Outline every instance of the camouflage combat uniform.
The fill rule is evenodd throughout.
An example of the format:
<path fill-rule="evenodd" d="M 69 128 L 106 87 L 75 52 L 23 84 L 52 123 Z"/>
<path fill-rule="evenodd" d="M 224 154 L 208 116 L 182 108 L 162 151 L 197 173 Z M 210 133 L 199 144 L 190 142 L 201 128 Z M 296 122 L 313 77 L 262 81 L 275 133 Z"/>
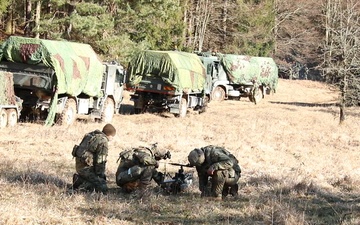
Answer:
<path fill-rule="evenodd" d="M 107 193 L 108 189 L 106 182 L 105 169 L 108 152 L 108 138 L 101 130 L 96 130 L 86 135 L 90 135 L 94 136 L 90 139 L 88 150 L 84 153 L 83 157 L 76 157 L 76 170 L 79 176 L 74 175 L 74 179 L 73 184 L 74 189 L 83 189 L 91 191 L 95 190 L 97 192 Z"/>
<path fill-rule="evenodd" d="M 189 159 L 190 165 L 196 166 L 196 171 L 197 169 L 199 180 L 199 188 L 201 192 L 202 197 L 206 196 L 210 196 L 218 198 L 225 197 L 229 194 L 233 195 L 233 196 L 237 195 L 238 189 L 238 185 L 237 183 L 241 175 L 241 170 L 238 164 L 238 160 L 228 151 L 224 148 L 210 145 L 202 148 L 193 150 L 189 155 Z M 193 156 L 195 152 L 201 153 L 201 157 L 195 157 Z M 211 182 L 211 186 L 210 191 L 208 183 Z M 208 173 L 211 171 L 212 175 Z"/>
<path fill-rule="evenodd" d="M 161 182 L 162 174 L 155 169 L 158 167 L 158 160 L 163 159 L 170 158 L 170 152 L 163 153 L 156 149 L 156 147 L 149 148 L 145 147 L 139 147 L 135 148 L 121 152 L 119 158 L 120 162 L 116 174 L 116 181 L 117 185 L 123 188 L 127 192 L 131 192 L 139 188 L 144 188 L 150 184 L 153 178 L 157 183 Z"/>

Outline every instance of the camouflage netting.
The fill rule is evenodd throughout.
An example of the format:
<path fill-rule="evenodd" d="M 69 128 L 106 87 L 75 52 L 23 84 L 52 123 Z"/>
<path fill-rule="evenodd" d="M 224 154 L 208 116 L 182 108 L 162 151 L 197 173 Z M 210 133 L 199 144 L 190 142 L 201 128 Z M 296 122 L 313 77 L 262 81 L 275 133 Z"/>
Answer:
<path fill-rule="evenodd" d="M 246 84 L 250 82 L 254 82 L 258 84 L 264 84 L 271 88 L 272 90 L 276 90 L 277 85 L 278 81 L 278 68 L 276 64 L 272 58 L 264 57 L 254 57 L 241 55 L 224 54 L 226 55 L 220 55 L 220 60 L 229 78 L 233 83 L 240 84 Z"/>
<path fill-rule="evenodd" d="M 103 66 L 101 61 L 93 50 L 90 45 L 64 41 L 57 41 L 11 36 L 2 45 L 0 52 L 0 61 L 5 59 L 9 61 L 21 63 L 34 64 L 42 63 L 47 66 L 52 68 L 56 72 L 57 82 L 57 93 L 60 94 L 66 93 L 73 96 L 77 96 L 81 93 L 84 93 L 90 96 L 101 96 L 102 93 L 100 92 L 102 77 Z"/>
<path fill-rule="evenodd" d="M 173 86 L 176 90 L 178 92 L 202 91 L 205 85 L 206 77 L 205 69 L 199 58 L 196 54 L 174 51 L 143 51 L 138 54 L 130 61 L 127 74 L 129 79 L 130 85 L 134 85 L 139 84 L 143 76 L 147 76 L 151 75 L 155 76 L 159 76 L 167 83 Z"/>
<path fill-rule="evenodd" d="M 0 105 L 15 105 L 16 103 L 15 95 L 14 91 L 13 80 L 13 74 L 8 72 L 0 71 Z"/>
<path fill-rule="evenodd" d="M 99 97 L 103 95 L 101 92 L 101 87 L 103 71 L 103 65 L 101 61 L 90 45 L 65 41 L 57 41 L 11 36 L 3 43 L 0 49 L 0 61 L 5 59 L 12 62 L 32 64 L 37 64 L 42 63 L 55 71 L 57 80 L 56 88 L 46 123 L 47 125 L 52 124 L 55 116 L 57 99 L 58 94 L 68 94 L 72 96 L 76 96 L 82 93 L 95 97 Z"/>

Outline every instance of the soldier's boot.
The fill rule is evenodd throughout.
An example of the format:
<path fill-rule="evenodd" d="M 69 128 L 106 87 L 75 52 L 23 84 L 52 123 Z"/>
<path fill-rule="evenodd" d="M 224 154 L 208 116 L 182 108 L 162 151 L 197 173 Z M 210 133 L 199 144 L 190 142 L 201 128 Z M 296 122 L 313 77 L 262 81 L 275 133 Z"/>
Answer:
<path fill-rule="evenodd" d="M 73 175 L 73 183 L 72 187 L 73 189 L 77 189 L 79 188 L 82 183 L 83 185 L 84 180 L 79 176 L 80 175 L 76 173 L 74 174 Z"/>
<path fill-rule="evenodd" d="M 104 194 L 105 196 L 108 192 L 108 187 L 105 180 L 102 180 L 101 184 L 96 185 L 94 188 L 95 188 L 95 192 Z"/>
<path fill-rule="evenodd" d="M 231 186 L 230 189 L 230 194 L 233 196 L 237 196 L 238 195 L 238 191 L 239 187 L 238 184 L 235 184 Z"/>
<path fill-rule="evenodd" d="M 226 185 L 225 184 L 222 192 L 222 196 L 223 198 L 227 197 L 230 191 L 230 186 Z"/>

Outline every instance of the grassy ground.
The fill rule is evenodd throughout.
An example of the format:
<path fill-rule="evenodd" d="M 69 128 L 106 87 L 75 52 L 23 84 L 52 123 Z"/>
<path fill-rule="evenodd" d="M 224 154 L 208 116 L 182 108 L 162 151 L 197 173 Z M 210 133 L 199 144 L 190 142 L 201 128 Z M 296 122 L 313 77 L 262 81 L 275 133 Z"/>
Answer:
<path fill-rule="evenodd" d="M 106 196 L 93 193 L 81 194 L 71 194 L 67 192 L 74 170 L 74 160 L 71 155 L 72 146 L 80 141 L 84 134 L 95 129 L 101 129 L 104 124 L 79 122 L 70 127 L 44 127 L 39 124 L 22 123 L 15 127 L 0 130 L 0 224 L 187 224 L 360 224 L 360 169 L 359 165 L 360 151 L 359 108 L 348 108 L 346 122 L 339 127 L 338 109 L 335 105 L 337 94 L 324 85 L 317 82 L 280 80 L 278 91 L 273 95 L 267 95 L 260 104 L 255 105 L 244 99 L 238 101 L 228 100 L 220 103 L 212 102 L 206 112 L 199 115 L 191 113 L 185 118 L 177 118 L 167 115 L 133 115 L 131 104 L 127 98 L 121 110 L 121 114 L 115 116 L 113 123 L 119 131 L 114 141 L 110 143 L 110 151 L 107 165 L 110 193 Z M 239 197 L 226 199 L 220 202 L 201 198 L 196 181 L 186 192 L 176 196 L 165 195 L 154 183 L 151 188 L 143 197 L 122 193 L 115 183 L 116 162 L 119 152 L 126 148 L 158 142 L 159 148 L 172 151 L 171 162 L 186 163 L 188 153 L 194 148 L 212 144 L 226 147 L 238 158 L 243 171 L 240 183 Z M 163 162 L 158 170 L 174 173 L 179 169 Z M 186 168 L 186 172 L 193 172 L 192 168 Z"/>

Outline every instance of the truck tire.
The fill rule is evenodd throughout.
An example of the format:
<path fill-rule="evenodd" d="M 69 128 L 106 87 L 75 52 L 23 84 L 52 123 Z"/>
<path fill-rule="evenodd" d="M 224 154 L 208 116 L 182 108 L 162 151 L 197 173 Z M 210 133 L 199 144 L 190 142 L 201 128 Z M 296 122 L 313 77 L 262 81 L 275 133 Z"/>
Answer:
<path fill-rule="evenodd" d="M 112 99 L 108 97 L 105 101 L 102 113 L 101 114 L 101 121 L 106 123 L 110 123 L 112 120 L 114 115 L 115 107 L 114 101 Z"/>
<path fill-rule="evenodd" d="M 59 125 L 72 125 L 75 121 L 77 116 L 76 104 L 75 99 L 71 98 L 68 98 L 66 104 L 62 113 L 60 114 L 58 122 Z"/>
<path fill-rule="evenodd" d="M 187 100 L 186 98 L 182 98 L 180 103 L 179 106 L 179 114 L 177 116 L 181 118 L 182 118 L 186 117 L 187 111 Z"/>
<path fill-rule="evenodd" d="M 7 125 L 11 127 L 15 126 L 17 124 L 18 120 L 18 115 L 16 110 L 14 109 L 8 109 L 7 112 Z"/>
<path fill-rule="evenodd" d="M 254 93 L 254 96 L 252 93 L 249 97 L 249 99 L 250 101 L 255 103 L 256 104 L 260 102 L 263 98 L 263 94 L 262 89 L 260 86 Z"/>
<path fill-rule="evenodd" d="M 212 92 L 211 95 L 211 100 L 216 101 L 223 101 L 225 98 L 225 91 L 222 87 L 218 86 L 216 86 Z"/>
<path fill-rule="evenodd" d="M 5 128 L 7 125 L 7 114 L 5 109 L 0 109 L 0 129 L 3 128 Z"/>

